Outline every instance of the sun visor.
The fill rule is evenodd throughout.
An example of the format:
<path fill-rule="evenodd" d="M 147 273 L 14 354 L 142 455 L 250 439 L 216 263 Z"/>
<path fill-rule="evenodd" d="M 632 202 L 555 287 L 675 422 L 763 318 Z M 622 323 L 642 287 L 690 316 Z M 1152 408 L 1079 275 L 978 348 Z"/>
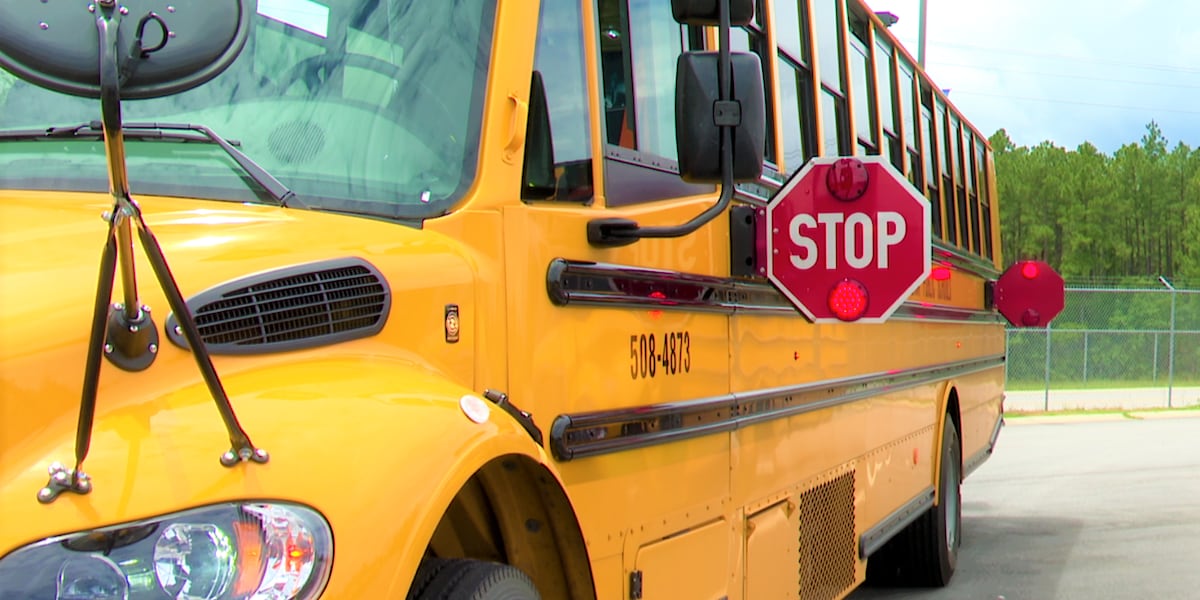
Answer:
<path fill-rule="evenodd" d="M 202 0 L 198 1 L 124 0 L 118 3 L 103 0 L 83 1 L 30 1 L 0 0 L 0 66 L 31 83 L 67 94 L 95 98 L 100 96 L 100 48 L 98 22 L 104 19 L 117 31 L 117 58 L 121 75 L 120 95 L 122 99 L 153 98 L 177 93 L 198 86 L 219 74 L 235 60 L 245 43 L 255 9 L 255 0 Z"/>

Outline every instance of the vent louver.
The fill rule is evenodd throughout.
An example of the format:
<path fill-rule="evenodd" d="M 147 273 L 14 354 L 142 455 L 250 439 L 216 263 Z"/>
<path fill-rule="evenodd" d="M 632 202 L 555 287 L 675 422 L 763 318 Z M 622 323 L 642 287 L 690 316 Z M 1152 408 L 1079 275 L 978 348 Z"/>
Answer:
<path fill-rule="evenodd" d="M 212 354 L 254 354 L 297 349 L 330 344 L 373 335 L 382 329 L 390 308 L 390 291 L 381 273 L 372 265 L 361 259 L 337 259 L 270 271 L 225 283 L 200 293 L 187 301 L 202 339 Z M 173 314 L 166 321 L 167 336 L 177 345 L 188 349 L 187 342 L 177 328 L 178 322 Z"/>

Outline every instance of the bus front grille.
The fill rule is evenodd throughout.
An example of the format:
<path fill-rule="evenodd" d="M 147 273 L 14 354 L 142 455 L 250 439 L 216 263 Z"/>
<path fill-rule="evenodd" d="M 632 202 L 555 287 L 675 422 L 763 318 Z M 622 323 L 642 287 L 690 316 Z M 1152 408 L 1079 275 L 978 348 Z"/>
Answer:
<path fill-rule="evenodd" d="M 383 328 L 390 306 L 390 291 L 381 273 L 372 265 L 360 259 L 338 259 L 276 270 L 232 281 L 202 292 L 187 302 L 204 345 L 212 354 L 256 354 L 320 346 L 373 335 Z M 190 348 L 173 313 L 166 322 L 167 336 L 180 347 Z"/>

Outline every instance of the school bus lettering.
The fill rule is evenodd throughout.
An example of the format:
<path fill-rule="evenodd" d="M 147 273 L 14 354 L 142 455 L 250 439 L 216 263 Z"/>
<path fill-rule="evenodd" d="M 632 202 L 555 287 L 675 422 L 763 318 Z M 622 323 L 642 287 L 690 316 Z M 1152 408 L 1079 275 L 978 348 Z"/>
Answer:
<path fill-rule="evenodd" d="M 632 379 L 653 378 L 660 374 L 664 376 L 690 373 L 691 361 L 691 335 L 689 331 L 681 332 L 667 332 L 658 337 L 655 333 L 630 335 L 630 373 Z"/>
<path fill-rule="evenodd" d="M 1000 315 L 981 293 L 1002 267 L 992 150 L 862 0 L 748 0 L 209 0 L 150 10 L 151 1 L 22 2 L 0 1 L 0 527 L 0 596 L 7 598 L 409 599 L 844 598 L 871 574 L 904 572 L 920 584 L 945 584 L 957 565 L 960 481 L 991 455 L 1001 428 L 1006 317 L 1043 327 L 1056 310 L 1047 265 L 1027 263 L 995 290 Z M 800 169 L 843 154 L 898 169 L 929 204 L 932 247 L 954 270 L 955 305 L 947 283 L 932 280 L 877 325 L 806 320 L 770 277 L 765 210 Z M 914 267 L 904 248 L 919 221 L 848 204 L 781 221 L 779 236 L 796 242 L 778 255 L 798 290 L 818 270 L 841 282 L 871 270 Z M 788 557 L 824 557 L 819 568 L 798 568 Z M 719 47 L 732 31 L 746 53 Z"/>

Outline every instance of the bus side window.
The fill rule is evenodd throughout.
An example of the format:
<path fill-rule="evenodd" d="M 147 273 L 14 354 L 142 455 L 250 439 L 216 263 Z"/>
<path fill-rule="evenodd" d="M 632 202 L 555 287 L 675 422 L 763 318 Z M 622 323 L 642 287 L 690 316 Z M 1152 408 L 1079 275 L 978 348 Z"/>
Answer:
<path fill-rule="evenodd" d="M 675 84 L 677 59 L 692 38 L 687 29 L 674 21 L 670 2 L 655 0 L 597 0 L 601 99 L 606 147 L 604 160 L 605 200 L 607 206 L 619 206 L 712 192 L 714 186 L 685 183 L 679 178 L 675 132 Z"/>
<path fill-rule="evenodd" d="M 586 203 L 593 198 L 591 141 L 585 74 L 583 26 L 580 3 L 573 0 L 546 0 L 541 3 L 536 44 L 534 72 L 531 81 L 530 105 L 526 139 L 522 200 L 549 200 Z"/>

